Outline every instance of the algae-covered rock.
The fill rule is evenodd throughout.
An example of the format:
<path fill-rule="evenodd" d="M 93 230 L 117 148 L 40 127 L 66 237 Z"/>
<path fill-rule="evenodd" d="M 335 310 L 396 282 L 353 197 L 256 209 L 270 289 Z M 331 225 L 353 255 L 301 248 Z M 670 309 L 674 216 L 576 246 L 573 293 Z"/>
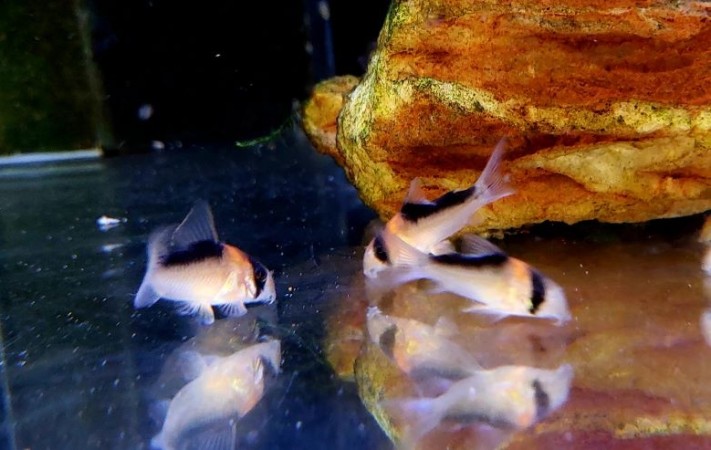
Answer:
<path fill-rule="evenodd" d="M 711 9 L 707 2 L 645 1 L 580 2 L 575 0 L 499 2 L 480 0 L 420 0 L 393 2 L 365 76 L 351 93 L 351 80 L 338 79 L 320 84 L 304 114 L 308 133 L 319 148 L 334 156 L 343 166 L 365 202 L 387 219 L 398 209 L 412 178 L 419 177 L 430 196 L 472 185 L 500 137 L 509 136 L 509 150 L 504 167 L 518 193 L 483 210 L 483 221 L 469 230 L 506 229 L 549 220 L 571 223 L 592 219 L 610 222 L 634 222 L 699 213 L 711 209 Z M 319 109 L 325 92 L 334 101 Z M 340 114 L 334 106 L 348 95 Z M 331 140 L 337 121 L 337 147 Z"/>
<path fill-rule="evenodd" d="M 343 165 L 345 161 L 341 156 L 336 147 L 336 118 L 342 108 L 348 93 L 357 86 L 358 78 L 353 76 L 341 76 L 320 83 L 315 87 L 311 97 L 304 106 L 303 126 L 320 152 L 327 154 Z"/>

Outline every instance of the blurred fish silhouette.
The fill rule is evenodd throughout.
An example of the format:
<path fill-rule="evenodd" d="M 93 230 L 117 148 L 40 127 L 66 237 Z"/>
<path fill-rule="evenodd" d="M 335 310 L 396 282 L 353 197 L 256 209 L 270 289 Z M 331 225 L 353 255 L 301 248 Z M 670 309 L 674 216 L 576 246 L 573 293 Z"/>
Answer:
<path fill-rule="evenodd" d="M 469 377 L 452 384 L 446 392 L 435 398 L 392 399 L 383 401 L 383 406 L 395 416 L 404 422 L 406 448 L 414 448 L 416 442 L 441 424 L 464 426 L 480 423 L 488 424 L 496 428 L 514 430 L 526 428 L 541 420 L 564 404 L 568 398 L 573 376 L 572 366 L 565 364 L 554 370 L 542 369 L 524 366 L 502 366 L 494 369 L 475 372 Z"/>
<path fill-rule="evenodd" d="M 141 308 L 150 306 L 161 298 L 181 302 L 180 314 L 198 315 L 206 325 L 214 322 L 214 315 L 211 305 L 216 305 L 226 316 L 240 316 L 246 313 L 245 303 L 272 303 L 276 297 L 273 276 L 262 264 L 237 248 L 219 241 L 210 209 L 206 202 L 198 200 L 181 224 L 159 228 L 150 235 L 148 246 L 148 268 L 134 301 L 134 307 Z"/>
<path fill-rule="evenodd" d="M 451 292 L 476 302 L 464 311 L 485 314 L 496 320 L 509 316 L 517 316 L 553 319 L 559 324 L 568 321 L 571 317 L 563 290 L 559 285 L 523 261 L 510 257 L 500 249 L 484 239 L 474 235 L 467 235 L 462 238 L 462 253 L 426 254 L 416 249 L 386 230 L 382 230 L 382 251 L 398 260 L 400 265 L 396 281 L 402 283 L 418 279 L 431 279 L 439 285 L 433 292 Z"/>
<path fill-rule="evenodd" d="M 385 226 L 385 230 L 393 234 L 411 246 L 425 253 L 440 253 L 439 247 L 444 245 L 446 250 L 447 244 L 442 242 L 471 222 L 473 215 L 482 207 L 514 192 L 498 171 L 504 151 L 505 141 L 503 138 L 497 145 L 488 162 L 475 184 L 467 189 L 449 192 L 430 202 L 423 193 L 418 178 L 412 181 L 409 192 L 399 213 L 392 217 Z M 375 278 L 383 271 L 400 265 L 396 255 L 385 251 L 382 237 L 378 235 L 367 246 L 364 255 L 363 266 L 364 274 L 370 278 Z"/>
<path fill-rule="evenodd" d="M 182 447 L 183 443 L 201 436 L 202 444 L 199 448 L 213 450 L 234 449 L 236 441 L 234 422 L 247 414 L 262 398 L 265 388 L 265 372 L 275 374 L 279 372 L 281 353 L 279 340 L 270 340 L 239 351 L 227 357 L 203 356 L 196 352 L 187 352 L 183 355 L 186 376 L 194 379 L 187 384 L 169 401 L 160 402 L 154 409 L 163 410 L 165 418 L 161 431 L 151 441 L 152 447 L 164 450 L 176 450 Z M 201 432 L 205 430 L 220 430 L 209 434 L 203 439 Z M 153 412 L 157 416 L 162 414 Z"/>
<path fill-rule="evenodd" d="M 369 307 L 367 314 L 367 329 L 371 341 L 379 345 L 383 352 L 403 371 L 416 380 L 422 380 L 432 377 L 437 377 L 456 380 L 470 376 L 475 370 L 481 370 L 480 366 L 468 352 L 450 339 L 457 331 L 456 326 L 450 321 L 441 317 L 434 327 L 415 320 L 396 317 L 383 314 L 377 307 Z"/>

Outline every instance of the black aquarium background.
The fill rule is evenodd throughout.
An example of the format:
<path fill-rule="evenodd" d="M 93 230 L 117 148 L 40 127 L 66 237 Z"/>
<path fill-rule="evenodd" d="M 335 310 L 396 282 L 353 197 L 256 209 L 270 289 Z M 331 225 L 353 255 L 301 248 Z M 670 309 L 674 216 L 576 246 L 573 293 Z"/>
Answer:
<path fill-rule="evenodd" d="M 92 50 L 105 95 L 105 109 L 113 134 L 112 142 L 105 143 L 107 150 L 140 150 L 150 147 L 176 147 L 188 142 L 244 141 L 262 137 L 277 130 L 307 96 L 315 83 L 336 74 L 362 74 L 384 19 L 389 1 L 379 0 L 370 2 L 297 0 L 274 2 L 261 1 L 207 0 L 197 3 L 166 0 L 88 0 L 87 5 L 90 15 Z"/>

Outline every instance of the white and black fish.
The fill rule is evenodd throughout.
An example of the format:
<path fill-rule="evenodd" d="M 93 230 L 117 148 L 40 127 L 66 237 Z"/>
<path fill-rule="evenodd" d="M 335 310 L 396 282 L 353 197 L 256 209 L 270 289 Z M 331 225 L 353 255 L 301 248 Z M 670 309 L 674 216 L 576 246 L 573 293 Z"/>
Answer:
<path fill-rule="evenodd" d="M 573 367 L 566 364 L 553 370 L 522 366 L 505 366 L 475 372 L 469 377 L 453 383 L 442 395 L 432 398 L 414 398 L 384 400 L 383 406 L 396 416 L 405 420 L 406 439 L 411 445 L 441 424 L 468 425 L 483 423 L 502 429 L 517 430 L 526 428 L 541 420 L 564 404 L 568 397 L 573 377 Z"/>
<path fill-rule="evenodd" d="M 425 253 L 436 253 L 442 242 L 460 230 L 472 221 L 472 216 L 482 207 L 514 192 L 499 171 L 506 141 L 502 139 L 497 145 L 488 162 L 475 184 L 466 189 L 448 192 L 433 201 L 427 199 L 422 190 L 418 178 L 412 181 L 408 195 L 398 214 L 391 218 L 385 226 L 385 230 L 395 235 L 410 245 Z M 383 251 L 382 236 L 377 235 L 365 249 L 363 264 L 364 275 L 374 279 L 382 271 L 398 266 L 399 262 L 393 255 Z"/>
<path fill-rule="evenodd" d="M 450 339 L 457 333 L 456 327 L 452 322 L 442 318 L 433 326 L 411 319 L 397 317 L 384 314 L 376 307 L 369 307 L 367 314 L 367 326 L 368 334 L 372 342 L 376 343 L 381 349 L 401 370 L 417 380 L 435 377 L 456 380 L 470 376 L 472 372 L 482 369 L 471 355 L 463 348 Z"/>
<path fill-rule="evenodd" d="M 507 316 L 517 316 L 553 319 L 559 324 L 570 320 L 571 316 L 563 290 L 559 285 L 523 261 L 509 256 L 499 248 L 478 236 L 468 235 L 462 238 L 462 253 L 426 254 L 413 247 L 386 230 L 381 232 L 383 246 L 381 250 L 386 256 L 398 259 L 400 269 L 396 275 L 398 284 L 418 279 L 430 279 L 438 285 L 435 291 L 450 292 L 472 300 L 474 304 L 464 311 L 486 314 L 497 320 Z"/>
<path fill-rule="evenodd" d="M 246 313 L 245 303 L 272 303 L 276 297 L 273 277 L 270 271 L 262 264 L 236 247 L 219 241 L 209 206 L 203 201 L 197 201 L 182 223 L 161 228 L 151 234 L 148 245 L 148 268 L 134 301 L 135 308 L 149 307 L 161 298 L 181 302 L 180 313 L 190 315 L 197 314 L 206 325 L 214 322 L 213 304 L 228 316 L 239 316 Z"/>
<path fill-rule="evenodd" d="M 164 450 L 175 450 L 182 448 L 181 444 L 194 438 L 202 430 L 213 427 L 219 430 L 216 435 L 201 443 L 200 449 L 211 450 L 231 450 L 235 448 L 234 422 L 252 410 L 262 397 L 265 390 L 265 375 L 276 375 L 279 371 L 281 356 L 280 342 L 276 340 L 270 340 L 250 346 L 227 357 L 204 356 L 194 352 L 187 352 L 184 356 L 187 365 L 191 366 L 192 378 L 171 400 L 159 403 L 156 409 L 162 409 L 165 416 L 161 431 L 154 437 L 151 443 L 152 447 Z"/>

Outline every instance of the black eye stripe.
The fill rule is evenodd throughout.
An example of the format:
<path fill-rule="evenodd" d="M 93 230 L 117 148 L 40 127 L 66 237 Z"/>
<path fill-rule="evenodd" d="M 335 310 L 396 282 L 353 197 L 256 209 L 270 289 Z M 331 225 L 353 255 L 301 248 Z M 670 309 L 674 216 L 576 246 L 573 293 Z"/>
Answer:
<path fill-rule="evenodd" d="M 546 291 L 542 275 L 534 269 L 530 269 L 530 273 L 532 286 L 531 299 L 531 306 L 529 310 L 530 314 L 535 314 L 545 299 L 545 295 Z"/>
<path fill-rule="evenodd" d="M 253 275 L 255 283 L 256 290 L 255 294 L 255 298 L 259 297 L 264 289 L 268 276 L 268 270 L 259 262 L 255 260 L 250 257 L 249 259 L 253 269 Z"/>
<path fill-rule="evenodd" d="M 397 325 L 392 325 L 386 330 L 382 333 L 379 339 L 379 344 L 384 353 L 390 358 L 394 360 L 394 351 L 397 329 Z"/>
<path fill-rule="evenodd" d="M 380 235 L 379 235 L 374 238 L 373 245 L 374 253 L 376 258 L 382 262 L 388 264 L 390 263 L 389 257 L 382 238 Z"/>
<path fill-rule="evenodd" d="M 533 380 L 532 387 L 534 390 L 534 394 L 536 409 L 536 415 L 539 420 L 543 418 L 548 412 L 550 408 L 550 398 L 543 388 L 543 387 L 539 380 Z"/>

